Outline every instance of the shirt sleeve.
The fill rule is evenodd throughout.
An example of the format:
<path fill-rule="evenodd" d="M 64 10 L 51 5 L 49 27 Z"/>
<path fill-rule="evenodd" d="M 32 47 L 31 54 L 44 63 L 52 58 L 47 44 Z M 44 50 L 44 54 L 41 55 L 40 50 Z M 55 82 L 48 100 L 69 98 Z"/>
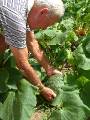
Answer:
<path fill-rule="evenodd" d="M 2 13 L 1 16 L 1 22 L 2 22 L 5 33 L 4 32 L 5 36 L 5 40 L 8 45 L 18 48 L 25 48 L 26 46 L 26 21 L 22 15 L 7 8 L 3 7 L 1 13 Z"/>

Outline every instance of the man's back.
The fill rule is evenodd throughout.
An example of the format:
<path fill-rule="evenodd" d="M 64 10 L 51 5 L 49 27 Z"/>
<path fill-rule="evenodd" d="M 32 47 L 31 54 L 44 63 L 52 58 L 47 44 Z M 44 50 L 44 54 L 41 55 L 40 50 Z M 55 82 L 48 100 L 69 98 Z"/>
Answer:
<path fill-rule="evenodd" d="M 26 45 L 25 38 L 26 40 L 26 34 L 25 36 L 26 32 L 26 11 L 27 7 L 26 9 L 27 5 L 26 0 L 0 0 L 0 22 L 2 25 L 4 29 L 5 33 L 5 40 L 7 43 L 8 44 L 12 46 L 18 47 L 22 48 L 20 47 L 25 47 Z"/>
<path fill-rule="evenodd" d="M 27 7 L 27 0 L 0 0 L 0 4 L 3 8 L 7 10 L 15 13 L 20 14 L 23 16 L 25 16 L 26 11 Z"/>

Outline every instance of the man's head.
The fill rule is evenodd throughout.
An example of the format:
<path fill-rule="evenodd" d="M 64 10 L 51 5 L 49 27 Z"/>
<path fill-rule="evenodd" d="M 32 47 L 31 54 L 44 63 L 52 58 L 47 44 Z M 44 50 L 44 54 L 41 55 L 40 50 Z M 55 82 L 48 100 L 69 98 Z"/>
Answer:
<path fill-rule="evenodd" d="M 63 16 L 64 12 L 64 6 L 62 0 L 35 0 L 34 3 L 34 5 L 31 11 L 29 12 L 28 17 L 28 23 L 31 29 L 35 29 L 40 28 L 44 29 L 47 28 L 47 27 L 52 25 L 56 22 Z"/>

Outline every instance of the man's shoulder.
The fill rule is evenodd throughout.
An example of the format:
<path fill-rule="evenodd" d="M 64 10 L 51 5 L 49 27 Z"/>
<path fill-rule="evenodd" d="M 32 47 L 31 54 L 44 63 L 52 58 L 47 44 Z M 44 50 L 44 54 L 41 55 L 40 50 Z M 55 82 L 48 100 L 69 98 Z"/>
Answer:
<path fill-rule="evenodd" d="M 34 0 L 28 0 L 27 4 L 27 8 L 29 12 L 32 8 L 34 4 Z"/>
<path fill-rule="evenodd" d="M 3 0 L 3 7 L 4 7 L 9 10 L 11 10 L 15 12 L 19 12 L 20 11 L 24 8 L 25 9 L 27 1 L 26 3 L 26 0 Z"/>

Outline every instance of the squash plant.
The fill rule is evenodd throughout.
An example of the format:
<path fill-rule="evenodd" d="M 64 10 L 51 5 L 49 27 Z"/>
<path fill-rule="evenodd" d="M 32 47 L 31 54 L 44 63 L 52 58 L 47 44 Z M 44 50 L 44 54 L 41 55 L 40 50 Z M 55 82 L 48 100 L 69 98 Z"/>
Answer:
<path fill-rule="evenodd" d="M 39 30 L 35 31 L 35 34 L 37 39 L 41 46 L 44 50 L 46 55 L 50 61 L 52 65 L 62 71 L 63 75 L 54 75 L 49 78 L 47 76 L 40 65 L 38 63 L 33 57 L 29 58 L 29 62 L 34 68 L 37 72 L 37 73 L 44 83 L 47 86 L 51 88 L 55 91 L 57 95 L 55 99 L 54 98 L 52 102 L 48 102 L 43 99 L 39 94 L 38 89 L 34 86 L 27 82 L 26 78 L 23 76 L 16 66 L 16 64 L 13 56 L 10 50 L 8 49 L 2 54 L 0 54 L 0 120 L 32 120 L 33 113 L 38 111 L 38 110 L 42 112 L 42 115 L 41 120 L 89 120 L 90 118 L 90 0 L 64 0 L 65 6 L 65 14 L 61 21 L 43 31 L 44 30 Z M 1 30 L 0 28 L 0 33 L 3 34 L 2 28 Z"/>

